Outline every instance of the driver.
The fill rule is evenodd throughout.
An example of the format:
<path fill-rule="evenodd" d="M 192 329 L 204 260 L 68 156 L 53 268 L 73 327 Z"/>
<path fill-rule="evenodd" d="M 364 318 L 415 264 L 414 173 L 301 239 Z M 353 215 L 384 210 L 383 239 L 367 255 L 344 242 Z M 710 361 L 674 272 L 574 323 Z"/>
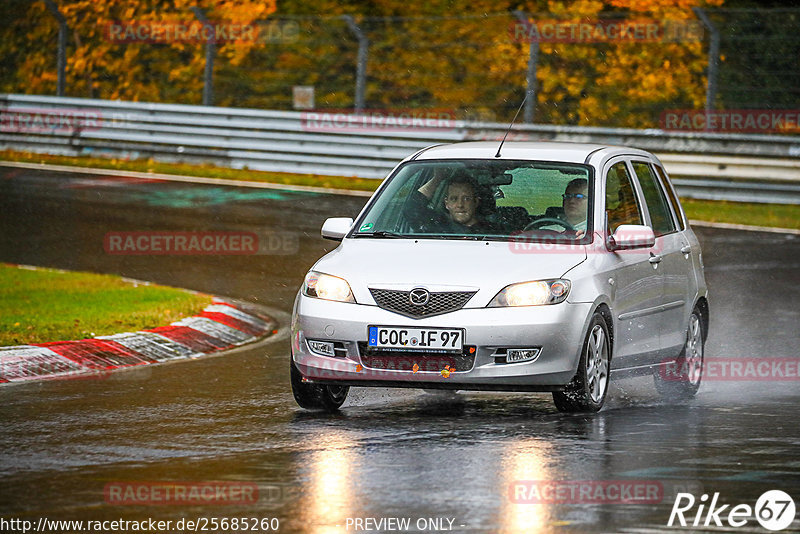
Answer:
<path fill-rule="evenodd" d="M 458 171 L 448 180 L 447 191 L 444 204 L 447 214 L 428 207 L 429 202 L 444 177 L 441 170 L 437 170 L 433 178 L 411 195 L 405 209 L 405 213 L 411 224 L 421 232 L 465 234 L 496 234 L 500 231 L 492 224 L 483 219 L 477 212 L 480 202 L 477 181 L 463 171 Z"/>
<path fill-rule="evenodd" d="M 588 187 L 588 180 L 584 178 L 578 178 L 569 182 L 566 187 L 565 192 L 562 196 L 562 210 L 556 213 L 557 218 L 562 220 L 570 226 L 563 226 L 556 224 L 540 226 L 541 229 L 562 231 L 569 230 L 576 231 L 577 237 L 581 237 L 585 234 L 587 225 Z"/>

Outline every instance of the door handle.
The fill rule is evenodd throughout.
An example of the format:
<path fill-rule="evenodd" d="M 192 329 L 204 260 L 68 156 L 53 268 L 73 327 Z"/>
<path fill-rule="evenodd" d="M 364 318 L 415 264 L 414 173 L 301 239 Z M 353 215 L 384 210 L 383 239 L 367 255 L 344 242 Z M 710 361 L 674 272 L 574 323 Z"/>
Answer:
<path fill-rule="evenodd" d="M 683 245 L 685 246 L 681 247 L 680 252 L 685 255 L 690 255 L 692 250 L 690 245 Z"/>
<path fill-rule="evenodd" d="M 659 255 L 655 255 L 651 253 L 651 255 L 648 261 L 652 264 L 656 265 L 662 261 L 662 257 Z"/>

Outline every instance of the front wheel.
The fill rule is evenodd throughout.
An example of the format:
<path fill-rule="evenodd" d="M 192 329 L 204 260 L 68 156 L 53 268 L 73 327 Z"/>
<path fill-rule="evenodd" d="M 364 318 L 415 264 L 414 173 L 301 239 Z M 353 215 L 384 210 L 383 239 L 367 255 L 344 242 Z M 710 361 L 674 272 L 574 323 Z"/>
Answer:
<path fill-rule="evenodd" d="M 695 308 L 690 316 L 685 343 L 681 352 L 675 361 L 660 365 L 654 375 L 655 387 L 663 397 L 669 399 L 685 399 L 693 397 L 697 392 L 700 386 L 702 378 L 704 361 L 704 331 L 703 318 L 698 308 Z"/>
<path fill-rule="evenodd" d="M 329 386 L 306 383 L 302 381 L 302 376 L 292 360 L 290 360 L 290 376 L 293 395 L 298 405 L 303 408 L 311 410 L 321 410 L 333 412 L 339 409 L 346 399 L 349 392 L 349 386 Z"/>
<path fill-rule="evenodd" d="M 562 412 L 597 412 L 602 408 L 607 394 L 610 372 L 610 348 L 608 328 L 604 319 L 600 313 L 595 312 L 589 325 L 588 331 L 582 347 L 581 356 L 576 374 L 563 391 L 553 392 L 553 399 L 558 410 Z"/>

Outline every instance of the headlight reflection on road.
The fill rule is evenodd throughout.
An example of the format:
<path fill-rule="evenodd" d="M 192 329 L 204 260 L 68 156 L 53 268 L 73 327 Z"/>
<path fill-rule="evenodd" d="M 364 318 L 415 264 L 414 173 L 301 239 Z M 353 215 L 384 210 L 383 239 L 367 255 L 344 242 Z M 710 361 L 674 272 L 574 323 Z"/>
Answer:
<path fill-rule="evenodd" d="M 547 532 L 553 529 L 551 505 L 543 504 L 516 504 L 511 501 L 509 493 L 512 484 L 521 480 L 536 480 L 545 481 L 560 477 L 548 464 L 553 457 L 552 447 L 548 444 L 536 439 L 528 439 L 510 443 L 502 460 L 502 484 L 499 490 L 503 492 L 503 496 L 500 519 L 502 532 L 513 533 Z"/>
<path fill-rule="evenodd" d="M 356 443 L 341 433 L 332 433 L 321 436 L 315 442 L 322 448 L 312 452 L 307 466 L 310 471 L 310 478 L 302 507 L 305 525 L 314 526 L 314 531 L 323 534 L 337 534 L 345 532 L 345 519 L 353 514 L 352 505 L 354 501 L 353 488 L 355 484 L 352 475 L 356 458 Z"/>

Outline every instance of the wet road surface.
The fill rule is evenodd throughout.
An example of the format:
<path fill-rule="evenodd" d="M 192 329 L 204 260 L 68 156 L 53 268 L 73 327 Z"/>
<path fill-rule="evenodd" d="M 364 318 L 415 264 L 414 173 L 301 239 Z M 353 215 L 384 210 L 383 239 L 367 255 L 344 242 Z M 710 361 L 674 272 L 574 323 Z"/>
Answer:
<path fill-rule="evenodd" d="M 700 495 L 719 492 L 719 504 L 754 504 L 764 491 L 780 488 L 800 503 L 800 426 L 797 422 L 800 383 L 797 378 L 780 381 L 706 381 L 694 401 L 663 403 L 648 377 L 613 382 L 605 410 L 591 416 L 558 414 L 548 394 L 465 393 L 432 395 L 414 390 L 354 389 L 339 415 L 305 413 L 295 405 L 288 383 L 288 339 L 283 337 L 217 357 L 113 374 L 101 379 L 67 380 L 0 387 L 0 514 L 1 518 L 95 520 L 132 519 L 279 518 L 279 532 L 356 532 L 354 518 L 409 518 L 412 532 L 653 532 L 665 530 L 678 490 Z M 308 267 L 335 243 L 319 239 L 319 229 L 326 216 L 355 216 L 366 199 L 284 191 L 253 190 L 4 168 L 0 168 L 0 261 L 112 273 L 238 298 L 268 306 L 287 327 L 292 301 Z M 711 332 L 706 347 L 706 358 L 796 358 L 800 328 L 800 236 L 697 228 L 703 247 L 711 301 Z M 274 249 L 257 256 L 131 256 L 105 253 L 104 238 L 108 232 L 145 231 L 247 231 L 277 236 Z M 108 490 L 124 483 L 227 481 L 258 488 L 257 498 L 235 504 L 113 504 Z M 657 503 L 517 503 L 513 490 L 523 481 L 590 481 L 596 488 L 609 480 L 658 487 Z M 768 532 L 752 517 L 743 528 L 702 526 L 677 531 Z M 379 531 L 398 532 L 385 522 Z M 685 514 L 694 521 L 697 505 Z"/>

